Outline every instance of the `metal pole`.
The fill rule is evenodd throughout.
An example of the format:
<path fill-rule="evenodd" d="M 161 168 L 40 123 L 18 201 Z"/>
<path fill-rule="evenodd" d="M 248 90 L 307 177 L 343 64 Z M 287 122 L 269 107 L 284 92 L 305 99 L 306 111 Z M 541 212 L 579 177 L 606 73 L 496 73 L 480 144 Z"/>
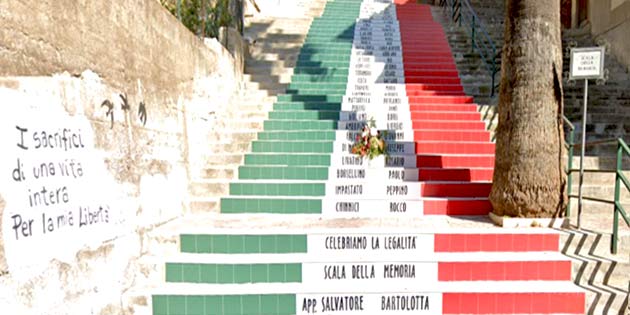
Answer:
<path fill-rule="evenodd" d="M 586 138 L 586 130 L 587 110 L 588 88 L 588 79 L 585 79 L 584 88 L 585 89 L 584 96 L 583 116 L 582 121 L 582 142 L 580 160 L 580 173 L 579 177 L 578 200 L 578 207 L 577 226 L 579 230 L 581 227 L 581 216 L 583 204 L 582 201 L 582 191 L 584 172 L 584 162 Z"/>

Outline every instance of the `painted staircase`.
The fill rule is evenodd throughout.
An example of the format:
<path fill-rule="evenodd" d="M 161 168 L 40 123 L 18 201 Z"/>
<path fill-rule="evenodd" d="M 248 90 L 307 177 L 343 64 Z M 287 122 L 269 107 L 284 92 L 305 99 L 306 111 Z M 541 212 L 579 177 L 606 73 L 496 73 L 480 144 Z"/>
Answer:
<path fill-rule="evenodd" d="M 571 227 L 563 230 L 561 241 L 562 253 L 575 260 L 572 280 L 587 291 L 587 314 L 630 314 L 630 228 L 622 222 L 620 226 L 619 241 L 621 252 L 612 256 L 609 250 L 613 220 L 611 205 L 586 200 L 581 218 L 582 229 L 577 229 L 577 199 L 571 199 Z M 587 141 L 592 141 L 627 136 L 629 130 L 627 105 L 630 87 L 628 71 L 609 53 L 606 57 L 606 67 L 609 71 L 608 80 L 605 85 L 591 84 L 589 90 L 589 112 L 587 124 Z M 494 105 L 492 100 L 487 98 L 490 79 L 477 53 L 473 53 L 468 32 L 454 24 L 441 7 L 433 6 L 434 18 L 444 26 L 461 75 L 468 76 L 463 82 L 465 91 L 470 95 L 474 95 L 488 129 L 492 131 L 498 122 Z M 612 201 L 614 194 L 614 174 L 602 171 L 616 169 L 616 158 L 609 155 L 617 148 L 610 146 L 588 146 L 585 159 L 584 196 Z M 501 47 L 503 43 L 505 0 L 469 0 L 472 6 L 497 47 Z M 583 84 L 570 84 L 565 79 L 564 86 L 565 115 L 577 126 L 576 139 L 580 139 L 583 97 Z M 573 46 L 584 47 L 607 44 L 591 37 L 590 26 L 578 29 L 563 30 L 564 72 L 568 77 L 569 59 L 569 48 Z M 630 193 L 622 190 L 621 201 L 626 209 L 630 208 Z M 578 194 L 578 172 L 573 172 L 572 196 Z M 576 150 L 572 168 L 579 168 L 579 149 Z M 630 161 L 625 159 L 623 170 L 630 170 Z"/>
<path fill-rule="evenodd" d="M 296 66 L 285 93 L 280 94 L 238 171 L 238 179 L 229 183 L 229 195 L 221 199 L 220 214 L 187 218 L 170 226 L 169 231 L 178 231 L 179 254 L 165 255 L 165 284 L 152 292 L 151 306 L 154 315 L 259 314 L 584 314 L 586 293 L 571 282 L 572 261 L 560 253 L 560 232 L 549 229 L 513 229 L 496 227 L 484 216 L 492 209 L 487 199 L 491 182 L 495 148 L 471 97 L 465 95 L 443 28 L 432 17 L 430 7 L 403 0 L 336 0 L 327 2 L 323 15 L 314 20 L 296 61 Z M 389 156 L 375 160 L 361 159 L 348 152 L 366 122 L 373 119 L 387 140 Z"/>
<path fill-rule="evenodd" d="M 295 66 L 295 58 L 299 53 L 313 18 L 321 15 L 325 1 L 315 0 L 298 10 L 291 16 L 277 16 L 272 7 L 263 7 L 260 13 L 247 18 L 244 36 L 251 40 L 245 64 L 245 73 L 243 77 L 242 88 L 229 103 L 228 108 L 216 112 L 214 119 L 214 128 L 207 137 L 209 143 L 214 144 L 198 151 L 203 157 L 200 165 L 194 170 L 192 175 L 190 208 L 192 213 L 204 213 L 208 211 L 218 211 L 220 197 L 228 193 L 230 182 L 236 178 L 238 166 L 242 164 L 245 153 L 250 151 L 252 141 L 257 139 L 259 131 L 263 130 L 263 124 L 274 104 L 278 94 L 285 91 Z"/>

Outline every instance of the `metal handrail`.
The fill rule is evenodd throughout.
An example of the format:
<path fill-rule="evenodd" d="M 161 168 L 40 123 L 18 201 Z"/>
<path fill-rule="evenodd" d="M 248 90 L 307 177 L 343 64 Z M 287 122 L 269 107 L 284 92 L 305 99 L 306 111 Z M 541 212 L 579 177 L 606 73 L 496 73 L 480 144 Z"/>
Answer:
<path fill-rule="evenodd" d="M 480 19 L 470 4 L 469 0 L 440 0 L 440 6 L 449 9 L 451 19 L 461 27 L 463 24 L 469 26 L 466 29 L 471 37 L 471 49 L 479 54 L 484 63 L 484 65 L 491 78 L 491 86 L 490 97 L 494 97 L 496 91 L 499 85 L 496 81 L 496 74 L 500 72 L 500 65 L 497 61 L 501 53 L 497 48 Z"/>
<path fill-rule="evenodd" d="M 613 229 L 611 243 L 611 252 L 616 255 L 618 247 L 618 239 L 619 217 L 621 215 L 627 225 L 630 227 L 630 219 L 628 215 L 620 201 L 621 185 L 623 184 L 628 192 L 630 192 L 630 182 L 623 173 L 622 167 L 624 154 L 630 158 L 630 149 L 623 139 L 619 137 L 618 141 L 617 158 L 615 187 L 614 206 L 614 210 Z"/>
<path fill-rule="evenodd" d="M 565 145 L 568 151 L 568 157 L 566 173 L 567 175 L 567 195 L 571 197 L 572 187 L 572 177 L 573 159 L 575 144 L 575 127 L 566 116 L 563 115 L 563 124 L 569 128 L 569 138 Z M 566 213 L 566 217 L 570 217 L 571 205 L 571 198 L 569 197 L 567 204 Z"/>
<path fill-rule="evenodd" d="M 614 209 L 613 229 L 611 239 L 611 243 L 610 247 L 611 253 L 616 254 L 618 250 L 618 241 L 619 217 L 623 218 L 626 224 L 630 227 L 630 217 L 621 203 L 620 198 L 622 184 L 630 193 L 630 180 L 623 174 L 623 157 L 630 157 L 630 148 L 621 137 L 617 139 L 608 139 L 595 141 L 585 144 L 585 146 L 592 146 L 609 144 L 613 143 L 617 143 L 617 158 L 615 170 L 589 170 L 595 172 L 615 173 L 615 194 L 613 200 L 608 200 L 592 197 L 582 196 L 582 199 L 606 204 L 613 205 Z M 567 192 L 569 199 L 566 211 L 566 217 L 570 216 L 571 202 L 571 198 L 578 198 L 579 196 L 571 194 L 572 186 L 572 173 L 578 171 L 572 168 L 572 164 L 574 148 L 581 145 L 574 142 L 575 127 L 564 115 L 563 119 L 564 123 L 569 129 L 569 138 L 564 145 L 568 150 L 567 177 Z"/>

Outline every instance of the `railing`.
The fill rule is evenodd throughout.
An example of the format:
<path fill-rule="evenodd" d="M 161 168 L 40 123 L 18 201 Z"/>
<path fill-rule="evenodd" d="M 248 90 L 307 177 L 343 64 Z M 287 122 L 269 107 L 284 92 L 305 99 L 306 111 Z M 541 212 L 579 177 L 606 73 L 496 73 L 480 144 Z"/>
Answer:
<path fill-rule="evenodd" d="M 571 212 L 571 199 L 581 198 L 583 200 L 587 200 L 600 203 L 608 204 L 613 206 L 613 223 L 610 248 L 612 254 L 618 253 L 618 243 L 619 217 L 623 218 L 626 224 L 630 227 L 630 218 L 621 202 L 621 192 L 622 184 L 630 194 L 630 182 L 623 172 L 623 161 L 624 157 L 630 157 L 630 149 L 623 139 L 612 139 L 595 141 L 586 143 L 586 146 L 592 146 L 608 144 L 617 144 L 616 166 L 614 170 L 600 169 L 584 169 L 583 172 L 611 173 L 615 173 L 615 183 L 614 200 L 609 200 L 587 196 L 574 195 L 571 193 L 572 187 L 572 173 L 579 172 L 579 169 L 573 169 L 573 155 L 575 147 L 581 147 L 581 144 L 575 144 L 574 139 L 575 128 L 568 119 L 564 116 L 564 123 L 569 129 L 569 136 L 565 146 L 568 150 L 567 177 L 567 191 L 569 199 L 565 216 L 569 217 Z M 580 226 L 578 216 L 578 229 Z"/>
<path fill-rule="evenodd" d="M 630 219 L 628 215 L 620 201 L 621 185 L 623 184 L 628 192 L 630 192 L 630 181 L 624 175 L 622 170 L 624 154 L 630 158 L 630 149 L 623 139 L 618 139 L 617 158 L 616 172 L 615 191 L 615 210 L 614 214 L 612 242 L 611 247 L 611 251 L 616 254 L 617 253 L 618 239 L 617 240 L 619 217 L 621 215 L 627 225 L 630 226 Z"/>
<path fill-rule="evenodd" d="M 468 0 L 440 0 L 440 5 L 449 11 L 452 21 L 462 27 L 464 25 L 471 38 L 471 49 L 479 54 L 491 79 L 491 86 L 490 97 L 494 97 L 500 82 L 496 81 L 496 76 L 500 71 L 500 65 L 498 61 L 501 51 L 497 50 L 496 46 L 479 18 L 473 9 Z"/>

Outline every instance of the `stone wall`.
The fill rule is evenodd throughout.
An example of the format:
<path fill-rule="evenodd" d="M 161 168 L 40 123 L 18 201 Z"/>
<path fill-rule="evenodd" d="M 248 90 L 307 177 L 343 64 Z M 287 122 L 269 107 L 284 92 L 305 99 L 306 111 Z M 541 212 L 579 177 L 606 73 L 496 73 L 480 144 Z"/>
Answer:
<path fill-rule="evenodd" d="M 591 0 L 589 4 L 589 19 L 592 26 L 591 30 L 594 37 L 598 39 L 604 39 L 610 46 L 611 51 L 621 63 L 630 69 L 630 42 L 627 35 L 630 33 L 630 1 L 626 0 Z"/>
<path fill-rule="evenodd" d="M 152 229 L 184 214 L 187 210 L 190 173 L 204 160 L 195 154 L 195 149 L 208 144 L 206 135 L 212 131 L 214 113 L 230 109 L 230 100 L 237 94 L 241 78 L 244 46 L 237 35 L 227 51 L 217 40 L 200 41 L 154 0 L 123 1 L 0 1 L 0 96 L 3 112 L 0 116 L 2 154 L 0 160 L 0 302 L 3 311 L 12 314 L 138 314 L 135 306 L 148 303 L 136 294 L 162 277 L 146 262 Z M 61 171 L 82 162 L 82 173 L 73 177 Z M 57 200 L 36 202 L 57 189 Z M 71 151 L 61 144 L 82 144 Z M 43 149 L 45 141 L 54 141 L 56 146 Z"/>

